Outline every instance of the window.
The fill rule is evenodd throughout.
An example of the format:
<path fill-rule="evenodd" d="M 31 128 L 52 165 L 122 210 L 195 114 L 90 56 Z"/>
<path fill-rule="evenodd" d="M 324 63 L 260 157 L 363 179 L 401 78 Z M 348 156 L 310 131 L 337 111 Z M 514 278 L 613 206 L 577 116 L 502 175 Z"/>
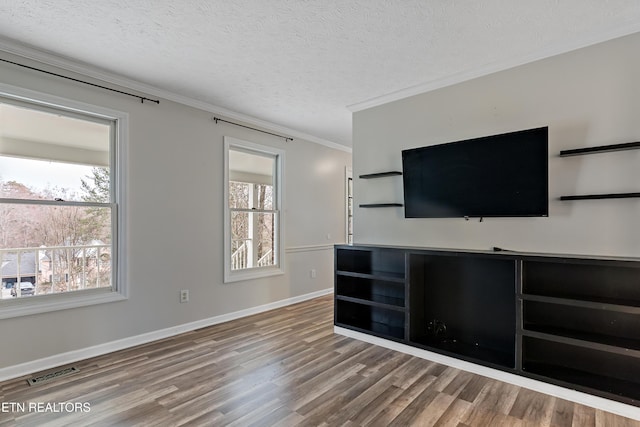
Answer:
<path fill-rule="evenodd" d="M 225 282 L 230 282 L 279 274 L 283 274 L 282 259 L 282 215 L 281 211 L 282 197 L 282 166 L 284 153 L 280 150 L 251 143 L 233 138 L 225 137 Z"/>
<path fill-rule="evenodd" d="M 118 245 L 118 231 L 122 227 L 119 202 L 122 187 L 117 143 L 123 140 L 127 115 L 28 91 L 0 85 L 0 277 L 2 281 L 0 297 L 0 318 L 46 311 L 121 299 L 125 297 L 124 284 L 119 279 L 118 259 L 122 255 Z"/>

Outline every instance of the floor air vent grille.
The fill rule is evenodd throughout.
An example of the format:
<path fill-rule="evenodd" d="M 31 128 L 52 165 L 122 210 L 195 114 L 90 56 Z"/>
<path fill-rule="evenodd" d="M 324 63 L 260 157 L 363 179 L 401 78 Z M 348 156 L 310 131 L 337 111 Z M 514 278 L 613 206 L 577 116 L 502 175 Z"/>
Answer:
<path fill-rule="evenodd" d="M 79 369 L 75 367 L 66 368 L 51 372 L 26 380 L 30 386 L 37 385 L 49 382 L 59 378 L 73 374 L 79 372 Z"/>

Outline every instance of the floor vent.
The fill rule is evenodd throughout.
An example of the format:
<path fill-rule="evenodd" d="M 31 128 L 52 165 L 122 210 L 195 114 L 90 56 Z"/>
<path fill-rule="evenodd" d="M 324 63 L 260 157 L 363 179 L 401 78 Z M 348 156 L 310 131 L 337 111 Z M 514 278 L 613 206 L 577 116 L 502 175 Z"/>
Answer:
<path fill-rule="evenodd" d="M 59 378 L 67 376 L 79 372 L 79 369 L 75 367 L 69 367 L 38 376 L 27 380 L 27 381 L 30 386 L 37 385 L 49 382 Z"/>

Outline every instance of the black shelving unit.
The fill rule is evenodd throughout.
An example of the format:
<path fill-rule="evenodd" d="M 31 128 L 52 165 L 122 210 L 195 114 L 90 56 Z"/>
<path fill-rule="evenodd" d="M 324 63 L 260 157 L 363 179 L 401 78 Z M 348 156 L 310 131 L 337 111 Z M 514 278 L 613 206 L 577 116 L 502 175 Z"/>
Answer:
<path fill-rule="evenodd" d="M 638 262 L 603 260 L 529 259 L 523 261 L 521 294 L 522 314 L 521 336 L 523 373 L 559 384 L 567 383 L 579 390 L 637 405 L 640 398 L 640 282 L 640 267 Z"/>
<path fill-rule="evenodd" d="M 403 172 L 397 171 L 387 171 L 381 172 L 376 173 L 359 175 L 359 178 L 364 179 L 373 179 L 386 177 L 393 176 L 401 176 Z M 359 204 L 359 208 L 378 208 L 399 207 L 403 207 L 403 203 L 369 203 L 367 204 Z"/>
<path fill-rule="evenodd" d="M 365 245 L 357 246 L 337 245 L 335 249 L 335 325 L 490 367 L 630 404 L 640 406 L 640 259 L 553 256 L 509 252 L 457 251 Z"/>
<path fill-rule="evenodd" d="M 405 268 L 404 253 L 391 250 L 373 248 L 365 249 L 349 246 L 341 246 L 335 250 L 335 324 L 344 327 L 398 341 L 405 341 L 407 321 Z"/>

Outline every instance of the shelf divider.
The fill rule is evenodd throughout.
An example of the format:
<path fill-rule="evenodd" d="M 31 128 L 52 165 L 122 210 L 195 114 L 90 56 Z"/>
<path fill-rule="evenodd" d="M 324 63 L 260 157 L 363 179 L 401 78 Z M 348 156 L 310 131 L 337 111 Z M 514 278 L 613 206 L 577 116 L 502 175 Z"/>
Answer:
<path fill-rule="evenodd" d="M 559 327 L 545 327 L 529 326 L 521 331 L 523 335 L 544 339 L 550 336 L 558 337 L 562 337 L 583 342 L 592 343 L 591 348 L 595 348 L 606 351 L 611 351 L 611 349 L 619 349 L 618 353 L 625 355 L 629 354 L 629 350 L 635 351 L 636 357 L 640 357 L 640 340 L 625 338 L 621 338 L 600 334 L 592 334 Z"/>
<path fill-rule="evenodd" d="M 618 312 L 623 313 L 636 314 L 640 315 L 640 306 L 628 302 L 626 303 L 622 300 L 610 298 L 576 297 L 572 298 L 564 296 L 557 297 L 529 294 L 523 294 L 521 297 L 523 301 L 530 301 L 577 307 L 597 310 Z"/>
<path fill-rule="evenodd" d="M 399 300 L 396 302 L 400 302 L 400 298 L 393 298 L 389 297 L 387 302 L 382 302 L 381 298 L 377 298 L 380 300 L 362 298 L 345 295 L 336 295 L 336 299 L 370 306 L 377 307 L 389 310 L 394 310 L 403 312 L 407 311 L 404 305 L 398 305 L 394 303 L 391 303 L 391 300 Z"/>
<path fill-rule="evenodd" d="M 405 281 L 404 273 L 397 273 L 385 271 L 383 272 L 379 271 L 363 272 L 356 271 L 336 270 L 336 274 L 338 275 L 354 277 L 377 280 L 400 283 L 404 285 Z"/>
<path fill-rule="evenodd" d="M 603 342 L 588 341 L 567 336 L 544 333 L 530 330 L 522 330 L 522 336 L 530 337 L 542 340 L 588 349 L 635 358 L 640 358 L 640 351 L 638 350 L 602 343 Z"/>

